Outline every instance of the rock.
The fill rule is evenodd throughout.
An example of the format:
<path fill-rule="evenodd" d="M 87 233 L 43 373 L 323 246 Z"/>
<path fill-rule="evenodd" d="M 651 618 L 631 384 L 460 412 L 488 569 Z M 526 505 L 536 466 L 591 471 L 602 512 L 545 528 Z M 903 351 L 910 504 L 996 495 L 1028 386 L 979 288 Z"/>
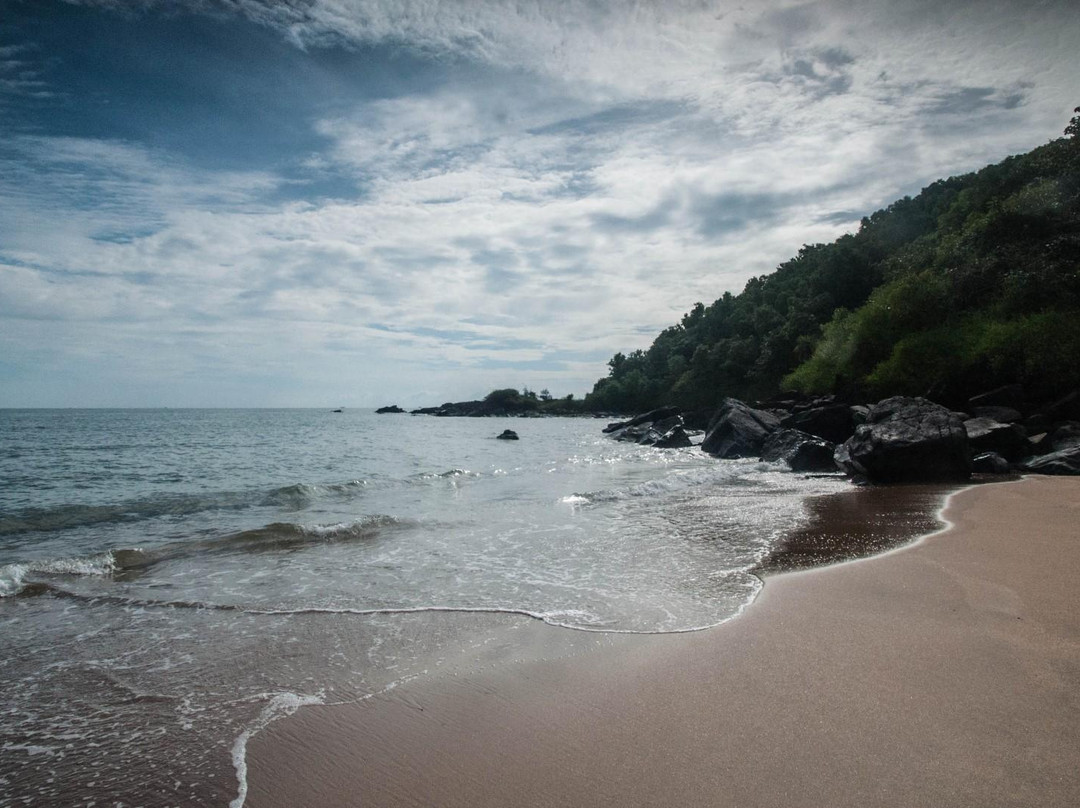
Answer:
<path fill-rule="evenodd" d="M 507 429 L 497 436 L 497 439 L 506 440 L 518 440 L 519 436 L 513 430 Z"/>
<path fill-rule="evenodd" d="M 854 477 L 877 483 L 924 481 L 965 480 L 970 476 L 971 465 L 967 435 L 963 422 L 952 411 L 924 399 L 898 396 L 884 400 L 870 408 L 867 423 L 857 427 L 855 434 L 836 450 L 835 460 L 842 469 Z"/>
<path fill-rule="evenodd" d="M 627 421 L 611 423 L 606 426 L 602 431 L 606 434 L 610 434 L 619 430 L 644 424 L 648 424 L 678 415 L 681 411 L 675 407 L 663 407 L 637 416 Z"/>
<path fill-rule="evenodd" d="M 1068 448 L 1035 457 L 1029 458 L 1019 465 L 1020 469 L 1027 472 L 1052 475 L 1080 475 L 1080 445 Z"/>
<path fill-rule="evenodd" d="M 1080 391 L 1074 391 L 1041 409 L 1042 413 L 1052 422 L 1080 420 Z"/>
<path fill-rule="evenodd" d="M 1011 462 L 1015 462 L 1028 453 L 1029 447 L 1025 431 L 1020 425 L 1013 423 L 1000 423 L 992 419 L 978 417 L 963 421 L 963 425 L 968 437 L 970 451 L 975 455 L 991 452 L 999 454 Z"/>
<path fill-rule="evenodd" d="M 1011 467 L 1008 461 L 1000 455 L 994 452 L 985 452 L 974 457 L 972 461 L 972 472 L 983 474 L 1006 474 L 1010 472 Z"/>
<path fill-rule="evenodd" d="M 855 428 L 866 423 L 869 417 L 870 407 L 863 405 L 853 405 L 849 408 L 851 414 L 852 422 Z"/>
<path fill-rule="evenodd" d="M 1068 421 L 1056 426 L 1054 430 L 1049 434 L 1048 439 L 1049 447 L 1050 451 L 1058 451 L 1078 446 L 1080 446 L 1080 422 L 1072 421 Z"/>
<path fill-rule="evenodd" d="M 680 425 L 674 427 L 660 437 L 653 445 L 656 448 L 687 448 L 693 445 L 689 436 L 682 426 Z"/>
<path fill-rule="evenodd" d="M 845 404 L 831 403 L 821 406 L 813 407 L 796 411 L 781 420 L 781 426 L 801 431 L 833 443 L 841 443 L 853 435 L 856 425 L 852 418 L 852 408 Z"/>
<path fill-rule="evenodd" d="M 1009 424 L 1018 423 L 1024 420 L 1022 414 L 1017 410 L 1012 408 L 999 406 L 982 406 L 973 408 L 972 413 L 975 418 L 988 418 L 1003 424 Z"/>
<path fill-rule="evenodd" d="M 765 440 L 772 432 L 779 428 L 779 418 L 765 411 L 752 409 L 744 403 L 735 399 L 726 398 L 714 417 L 701 447 L 704 452 L 723 458 L 758 457 Z"/>
<path fill-rule="evenodd" d="M 785 461 L 793 471 L 831 472 L 837 470 L 834 458 L 835 445 L 814 435 L 794 429 L 779 429 L 768 436 L 762 448 L 761 460 L 769 462 Z"/>
<path fill-rule="evenodd" d="M 382 407 L 376 410 L 376 414 L 398 414 L 403 413 L 406 411 L 400 407 L 396 405 L 391 405 L 389 406 Z"/>
<path fill-rule="evenodd" d="M 973 411 L 983 407 L 1006 407 L 1015 410 L 1023 409 L 1026 397 L 1023 389 L 1020 385 L 1014 384 L 1005 386 L 971 397 L 968 401 L 969 408 Z"/>

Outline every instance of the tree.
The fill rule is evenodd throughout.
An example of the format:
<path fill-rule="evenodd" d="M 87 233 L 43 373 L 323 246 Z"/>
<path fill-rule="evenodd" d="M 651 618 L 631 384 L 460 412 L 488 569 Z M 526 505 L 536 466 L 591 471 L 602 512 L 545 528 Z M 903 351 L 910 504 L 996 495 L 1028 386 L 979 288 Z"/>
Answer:
<path fill-rule="evenodd" d="M 1071 120 L 1064 131 L 1065 136 L 1080 140 L 1080 107 L 1076 107 L 1073 113 L 1078 113 Z"/>

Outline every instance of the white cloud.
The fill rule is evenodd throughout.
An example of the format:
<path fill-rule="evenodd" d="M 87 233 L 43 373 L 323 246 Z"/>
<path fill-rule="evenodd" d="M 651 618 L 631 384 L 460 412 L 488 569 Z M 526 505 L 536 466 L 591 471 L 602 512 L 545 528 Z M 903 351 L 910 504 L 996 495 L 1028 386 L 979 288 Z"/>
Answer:
<path fill-rule="evenodd" d="M 1070 60 L 1078 42 L 1077 23 L 1063 4 L 1041 3 L 1034 13 L 1009 3 L 638 3 L 460 3 L 321 0 L 302 6 L 237 1 L 233 6 L 307 49 L 392 42 L 449 62 L 464 57 L 490 67 L 490 86 L 459 79 L 436 88 L 337 106 L 309 124 L 329 145 L 320 153 L 298 156 L 296 163 L 322 176 L 351 178 L 362 191 L 357 197 L 297 203 L 274 197 L 290 181 L 270 170 L 227 173 L 195 168 L 178 157 L 128 142 L 42 135 L 9 138 L 2 161 L 0 303 L 7 353 L 59 368 L 72 357 L 121 375 L 121 366 L 160 382 L 161 395 L 200 373 L 224 392 L 230 372 L 278 379 L 274 403 L 316 403 L 330 389 L 339 403 L 379 404 L 418 391 L 436 391 L 434 399 L 474 396 L 507 383 L 581 393 L 604 371 L 604 356 L 645 345 L 698 300 L 709 301 L 794 254 L 803 243 L 832 240 L 860 216 L 940 176 L 967 170 L 1057 134 L 1071 109 Z M 49 331 L 45 319 L 69 324 Z M 87 338 L 71 336 L 78 322 Z"/>

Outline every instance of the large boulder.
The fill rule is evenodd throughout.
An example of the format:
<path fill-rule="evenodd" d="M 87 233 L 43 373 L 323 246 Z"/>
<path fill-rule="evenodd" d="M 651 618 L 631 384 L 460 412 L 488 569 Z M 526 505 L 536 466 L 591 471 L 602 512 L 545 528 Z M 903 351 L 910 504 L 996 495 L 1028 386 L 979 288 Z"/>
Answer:
<path fill-rule="evenodd" d="M 971 466 L 967 434 L 962 420 L 950 410 L 922 398 L 898 397 L 883 400 L 869 409 L 867 422 L 857 428 L 855 434 L 836 450 L 835 459 L 840 467 L 854 477 L 871 482 L 941 481 L 964 480 L 970 478 Z"/>
<path fill-rule="evenodd" d="M 701 446 L 702 451 L 723 458 L 758 457 L 766 438 L 779 427 L 779 419 L 771 413 L 761 410 L 756 410 L 736 399 L 729 398 L 724 400 L 712 421 Z"/>
<path fill-rule="evenodd" d="M 975 455 L 991 452 L 999 454 L 1010 462 L 1016 462 L 1029 452 L 1029 445 L 1025 431 L 1018 423 L 1001 423 L 990 418 L 978 417 L 965 420 L 963 424 L 968 437 L 970 451 Z"/>
<path fill-rule="evenodd" d="M 816 406 L 796 411 L 781 420 L 782 426 L 801 431 L 833 443 L 841 443 L 851 437 L 855 430 L 852 411 L 849 405 L 841 403 L 829 403 L 821 406 Z"/>
<path fill-rule="evenodd" d="M 768 462 L 785 461 L 793 471 L 831 472 L 837 469 L 834 459 L 835 445 L 814 435 L 794 429 L 778 429 L 767 437 L 762 448 L 761 460 Z"/>

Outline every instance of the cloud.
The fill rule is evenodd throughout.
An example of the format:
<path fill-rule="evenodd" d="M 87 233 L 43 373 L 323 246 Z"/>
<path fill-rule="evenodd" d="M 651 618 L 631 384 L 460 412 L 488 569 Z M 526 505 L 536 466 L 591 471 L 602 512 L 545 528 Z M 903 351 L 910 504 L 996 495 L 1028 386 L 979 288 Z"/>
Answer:
<path fill-rule="evenodd" d="M 97 403 L 323 403 L 434 403 L 512 384 L 581 394 L 605 371 L 605 357 L 642 346 L 699 300 L 708 302 L 793 255 L 802 244 L 834 239 L 859 218 L 941 176 L 974 168 L 1058 133 L 1075 102 L 1069 61 L 1079 38 L 1066 4 L 1044 3 L 1032 14 L 1007 3 L 866 3 L 828 2 L 752 4 L 681 2 L 448 3 L 323 0 L 295 3 L 207 2 L 109 2 L 55 10 L 57 24 L 26 28 L 25 42 L 0 42 L 0 80 L 36 60 L 27 77 L 51 94 L 75 85 L 71 53 L 43 34 L 82 25 L 88 54 L 114 36 L 117 67 L 83 78 L 95 92 L 17 104 L 0 148 L 0 341 L 21 375 L 0 402 L 86 402 L 87 368 L 113 384 L 117 399 L 98 393 Z M 138 65 L 168 40 L 187 69 L 174 76 Z M 43 379 L 67 375 L 69 388 Z"/>

